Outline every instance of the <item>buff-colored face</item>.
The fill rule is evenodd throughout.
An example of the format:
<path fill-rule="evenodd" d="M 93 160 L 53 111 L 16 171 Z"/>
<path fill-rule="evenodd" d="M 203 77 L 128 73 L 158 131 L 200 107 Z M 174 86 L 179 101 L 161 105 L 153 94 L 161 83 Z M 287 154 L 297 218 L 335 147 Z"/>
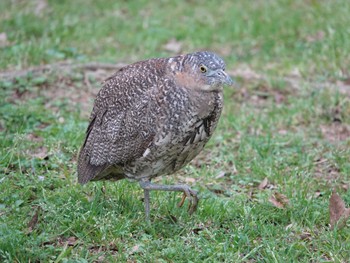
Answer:
<path fill-rule="evenodd" d="M 191 59 L 188 60 L 188 63 L 193 73 L 198 79 L 202 84 L 201 89 L 209 91 L 214 90 L 222 89 L 226 85 L 232 85 L 233 81 L 230 77 L 225 71 L 225 64 L 223 60 L 219 56 L 214 53 L 210 52 L 198 52 L 191 54 Z"/>
<path fill-rule="evenodd" d="M 205 51 L 203 52 L 198 52 L 185 55 L 180 57 L 181 58 L 180 63 L 174 63 L 173 66 L 176 81 L 180 87 L 181 86 L 197 90 L 209 91 L 222 90 L 223 86 L 228 85 L 232 85 L 233 81 L 229 75 L 225 71 L 225 65 L 224 60 L 214 53 Z"/>

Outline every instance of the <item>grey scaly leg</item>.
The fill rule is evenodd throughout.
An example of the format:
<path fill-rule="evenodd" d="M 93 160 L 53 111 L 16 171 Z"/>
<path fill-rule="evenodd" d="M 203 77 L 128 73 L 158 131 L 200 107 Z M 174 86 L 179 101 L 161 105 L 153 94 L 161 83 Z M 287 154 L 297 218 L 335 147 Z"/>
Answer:
<path fill-rule="evenodd" d="M 144 202 L 145 208 L 146 220 L 149 221 L 150 217 L 150 198 L 149 191 L 148 189 L 144 189 Z"/>

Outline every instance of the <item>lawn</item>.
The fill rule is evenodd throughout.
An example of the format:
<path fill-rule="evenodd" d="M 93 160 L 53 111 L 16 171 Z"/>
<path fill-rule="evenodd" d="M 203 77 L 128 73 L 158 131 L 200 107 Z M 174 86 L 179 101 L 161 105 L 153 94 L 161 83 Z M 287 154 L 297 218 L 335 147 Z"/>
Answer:
<path fill-rule="evenodd" d="M 329 1 L 274 0 L 264 1 L 159 1 L 93 1 L 1 0 L 0 6 L 0 262 L 350 262 L 350 219 L 347 225 L 331 228 L 329 209 L 331 192 L 335 190 L 350 208 L 350 6 L 349 0 Z M 121 65 L 153 57 L 171 56 L 197 50 L 214 50 L 226 60 L 228 72 L 236 79 L 236 87 L 225 88 L 225 107 L 217 129 L 208 145 L 199 156 L 177 174 L 155 179 L 163 184 L 186 183 L 199 191 L 200 201 L 197 212 L 189 217 L 186 207 L 177 208 L 181 195 L 177 193 L 151 192 L 151 223 L 145 221 L 142 191 L 138 184 L 126 181 L 92 183 L 82 186 L 77 184 L 76 162 L 79 149 L 83 142 L 94 98 L 100 87 L 100 83 Z"/>

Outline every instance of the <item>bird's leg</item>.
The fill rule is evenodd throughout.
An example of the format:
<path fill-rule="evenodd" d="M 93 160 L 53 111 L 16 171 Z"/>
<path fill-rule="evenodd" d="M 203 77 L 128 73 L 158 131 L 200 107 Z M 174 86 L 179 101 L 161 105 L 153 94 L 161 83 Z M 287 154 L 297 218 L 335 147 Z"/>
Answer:
<path fill-rule="evenodd" d="M 149 208 L 150 210 L 149 201 L 149 191 L 153 190 L 166 191 L 174 191 L 183 192 L 184 194 L 183 198 L 179 204 L 179 206 L 182 206 L 187 196 L 188 199 L 189 197 L 189 214 L 191 214 L 196 210 L 198 203 L 198 201 L 197 192 L 191 189 L 189 186 L 185 185 L 160 185 L 154 184 L 149 181 L 140 181 L 139 183 L 142 189 L 144 189 L 145 197 L 145 201 L 146 217 L 149 217 Z"/>
<path fill-rule="evenodd" d="M 149 191 L 148 189 L 144 189 L 144 202 L 145 208 L 146 220 L 149 221 L 150 217 L 150 198 Z"/>
<path fill-rule="evenodd" d="M 105 196 L 106 192 L 106 186 L 105 181 L 103 181 L 101 189 L 102 194 L 103 192 L 103 197 L 106 198 L 106 194 Z"/>

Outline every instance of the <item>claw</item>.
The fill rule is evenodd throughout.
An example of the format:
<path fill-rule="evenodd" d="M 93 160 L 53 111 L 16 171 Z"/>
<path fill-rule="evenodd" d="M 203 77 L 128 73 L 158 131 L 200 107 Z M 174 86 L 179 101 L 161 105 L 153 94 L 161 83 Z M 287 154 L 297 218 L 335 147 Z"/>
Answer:
<path fill-rule="evenodd" d="M 184 192 L 181 200 L 178 204 L 178 207 L 182 207 L 185 201 L 187 196 L 186 195 Z"/>
<path fill-rule="evenodd" d="M 147 220 L 149 220 L 150 207 L 149 196 L 149 191 L 153 190 L 172 191 L 179 191 L 183 192 L 183 195 L 181 200 L 177 206 L 182 207 L 187 197 L 189 201 L 188 211 L 190 215 L 194 212 L 195 212 L 197 208 L 198 202 L 197 192 L 191 189 L 186 185 L 161 185 L 153 184 L 148 180 L 145 181 L 139 181 L 139 183 L 142 189 L 144 189 L 145 199 L 145 211 Z"/>
<path fill-rule="evenodd" d="M 192 212 L 195 212 L 197 208 L 198 202 L 197 192 L 190 189 L 185 189 L 187 190 L 184 190 L 182 198 L 178 205 L 178 207 L 182 207 L 187 197 L 189 200 L 188 211 L 190 215 L 194 213 Z"/>
<path fill-rule="evenodd" d="M 191 202 L 190 200 L 188 211 L 191 216 L 194 212 L 195 212 L 197 208 L 198 202 L 197 192 L 192 190 L 190 190 L 191 198 Z"/>

